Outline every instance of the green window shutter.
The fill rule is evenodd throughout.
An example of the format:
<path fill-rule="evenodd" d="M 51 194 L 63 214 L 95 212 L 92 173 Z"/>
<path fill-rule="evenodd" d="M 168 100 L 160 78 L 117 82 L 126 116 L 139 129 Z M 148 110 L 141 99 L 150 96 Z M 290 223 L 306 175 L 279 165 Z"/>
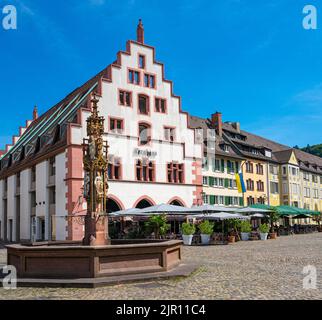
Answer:
<path fill-rule="evenodd" d="M 235 165 L 233 161 L 231 164 L 231 172 L 235 172 Z"/>
<path fill-rule="evenodd" d="M 239 171 L 239 164 L 236 160 L 236 162 L 235 165 L 236 163 L 235 169 L 235 173 L 238 173 Z"/>
<path fill-rule="evenodd" d="M 244 199 L 241 197 L 239 197 L 239 204 L 240 206 L 244 206 Z"/>
<path fill-rule="evenodd" d="M 225 198 L 225 205 L 228 206 L 229 204 L 229 198 L 227 195 Z"/>
<path fill-rule="evenodd" d="M 225 188 L 228 188 L 229 187 L 229 183 L 228 178 L 225 178 L 224 183 Z"/>
<path fill-rule="evenodd" d="M 210 186 L 214 186 L 214 177 L 209 177 L 209 184 Z"/>
<path fill-rule="evenodd" d="M 210 203 L 211 205 L 215 204 L 215 196 L 214 195 L 210 195 L 209 197 Z"/>
<path fill-rule="evenodd" d="M 225 163 L 224 159 L 221 159 L 221 172 L 224 172 L 225 170 Z"/>

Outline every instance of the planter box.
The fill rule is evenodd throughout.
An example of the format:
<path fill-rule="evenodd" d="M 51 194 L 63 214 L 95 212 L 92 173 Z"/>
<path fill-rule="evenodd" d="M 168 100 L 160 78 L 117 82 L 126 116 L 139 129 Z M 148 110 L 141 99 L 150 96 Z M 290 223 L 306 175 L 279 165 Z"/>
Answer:
<path fill-rule="evenodd" d="M 260 233 L 260 239 L 265 241 L 266 240 L 267 240 L 268 233 Z"/>
<path fill-rule="evenodd" d="M 193 236 L 194 235 L 182 235 L 184 245 L 188 245 L 190 246 L 192 242 Z"/>
<path fill-rule="evenodd" d="M 209 245 L 210 241 L 210 235 L 201 234 L 201 243 L 204 245 Z"/>
<path fill-rule="evenodd" d="M 244 241 L 248 241 L 249 239 L 249 233 L 241 232 L 241 240 Z"/>

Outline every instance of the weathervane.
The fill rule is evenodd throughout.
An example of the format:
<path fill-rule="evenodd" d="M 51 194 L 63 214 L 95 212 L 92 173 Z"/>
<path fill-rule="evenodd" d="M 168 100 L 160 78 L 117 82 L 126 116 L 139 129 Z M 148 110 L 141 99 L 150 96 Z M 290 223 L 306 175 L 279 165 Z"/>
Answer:
<path fill-rule="evenodd" d="M 85 236 L 83 241 L 85 245 L 102 245 L 109 244 L 108 229 L 106 211 L 106 205 L 108 188 L 107 177 L 107 162 L 108 144 L 103 140 L 104 128 L 104 116 L 99 116 L 98 107 L 99 98 L 95 92 L 91 101 L 92 103 L 92 113 L 87 120 L 87 133 L 88 139 L 84 139 L 83 144 L 84 185 L 84 197 L 87 202 L 87 214 L 85 218 Z"/>

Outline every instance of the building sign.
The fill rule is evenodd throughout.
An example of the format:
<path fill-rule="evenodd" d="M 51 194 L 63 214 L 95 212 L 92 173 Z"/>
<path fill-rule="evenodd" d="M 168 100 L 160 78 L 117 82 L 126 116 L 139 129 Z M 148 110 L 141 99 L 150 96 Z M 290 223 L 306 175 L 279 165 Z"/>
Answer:
<path fill-rule="evenodd" d="M 142 150 L 137 148 L 135 149 L 134 150 L 134 156 L 144 157 L 153 158 L 157 156 L 157 152 L 156 151 L 148 150 Z"/>

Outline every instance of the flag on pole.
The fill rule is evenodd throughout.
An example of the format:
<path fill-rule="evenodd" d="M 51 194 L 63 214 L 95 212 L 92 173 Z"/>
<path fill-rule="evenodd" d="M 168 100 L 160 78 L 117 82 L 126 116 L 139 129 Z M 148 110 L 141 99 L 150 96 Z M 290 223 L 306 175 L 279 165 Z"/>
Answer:
<path fill-rule="evenodd" d="M 236 182 L 238 190 L 239 193 L 243 193 L 246 192 L 245 184 L 243 178 L 243 174 L 241 173 L 237 173 L 235 174 L 236 178 Z"/>

